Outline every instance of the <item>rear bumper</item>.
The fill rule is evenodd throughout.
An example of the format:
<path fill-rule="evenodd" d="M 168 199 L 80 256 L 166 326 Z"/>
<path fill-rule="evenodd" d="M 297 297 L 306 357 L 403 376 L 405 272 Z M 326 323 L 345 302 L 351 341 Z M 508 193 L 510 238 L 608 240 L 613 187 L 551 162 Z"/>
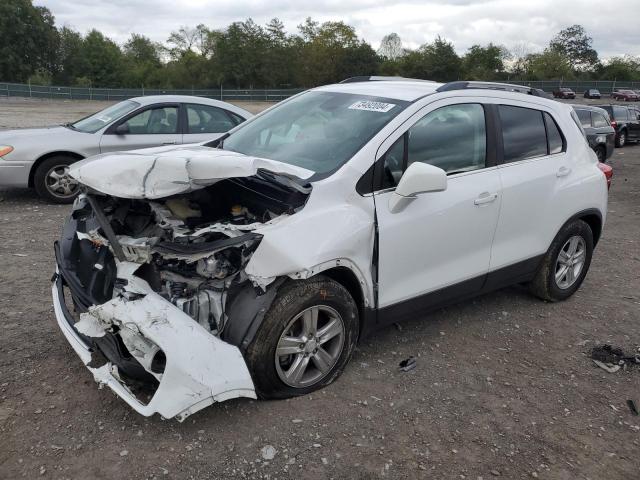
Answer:
<path fill-rule="evenodd" d="M 180 421 L 199 410 L 214 403 L 238 397 L 256 398 L 254 386 L 244 360 L 238 348 L 213 336 L 183 312 L 155 293 L 146 282 L 132 275 L 138 265 L 125 263 L 119 265 L 119 277 L 127 281 L 126 291 L 134 296 L 129 299 L 115 298 L 101 305 L 89 307 L 88 312 L 81 314 L 77 324 L 65 304 L 63 279 L 57 267 L 52 288 L 54 310 L 59 327 L 67 340 L 100 385 L 106 385 L 140 414 L 148 416 L 158 413 L 165 418 L 176 418 Z M 106 335 L 118 335 L 141 366 L 157 379 L 158 385 L 150 400 L 146 404 L 137 397 L 122 376 L 119 367 L 112 361 L 104 360 L 102 365 L 96 367 L 96 346 Z M 152 368 L 152 355 L 161 351 L 166 359 L 160 370 Z M 88 343 L 95 338 L 96 343 Z"/>

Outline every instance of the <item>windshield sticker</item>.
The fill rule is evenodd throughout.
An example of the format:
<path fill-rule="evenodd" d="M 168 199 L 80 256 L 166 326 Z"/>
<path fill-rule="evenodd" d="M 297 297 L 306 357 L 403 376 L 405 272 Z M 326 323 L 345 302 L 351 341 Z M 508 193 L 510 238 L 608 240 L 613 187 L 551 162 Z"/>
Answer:
<path fill-rule="evenodd" d="M 349 109 L 369 111 L 385 113 L 391 110 L 396 105 L 394 104 L 372 101 L 362 100 L 355 103 L 348 107 Z"/>

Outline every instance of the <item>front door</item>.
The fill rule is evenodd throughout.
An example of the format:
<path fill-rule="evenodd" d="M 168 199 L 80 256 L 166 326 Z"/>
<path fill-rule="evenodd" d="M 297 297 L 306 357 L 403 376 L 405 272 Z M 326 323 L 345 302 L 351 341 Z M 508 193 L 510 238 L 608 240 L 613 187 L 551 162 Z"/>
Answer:
<path fill-rule="evenodd" d="M 487 116 L 481 103 L 459 103 L 451 105 L 428 107 L 429 112 L 420 116 L 393 144 L 378 162 L 381 169 L 379 191 L 374 193 L 379 234 L 378 281 L 378 302 L 382 315 L 386 312 L 395 318 L 413 314 L 449 300 L 471 294 L 481 289 L 489 268 L 492 242 L 498 219 L 501 201 L 500 177 L 494 164 L 494 154 L 488 155 Z M 406 169 L 412 162 L 425 162 L 443 169 L 448 174 L 448 185 L 445 191 L 419 194 L 399 212 L 391 213 L 388 203 L 395 186 Z"/>
<path fill-rule="evenodd" d="M 100 142 L 100 152 L 122 151 L 167 145 L 176 145 L 182 143 L 182 135 L 179 128 L 179 106 L 175 104 L 164 104 L 146 108 L 131 115 L 109 127 L 102 136 Z M 117 127 L 123 125 L 125 130 L 120 133 L 116 131 Z"/>

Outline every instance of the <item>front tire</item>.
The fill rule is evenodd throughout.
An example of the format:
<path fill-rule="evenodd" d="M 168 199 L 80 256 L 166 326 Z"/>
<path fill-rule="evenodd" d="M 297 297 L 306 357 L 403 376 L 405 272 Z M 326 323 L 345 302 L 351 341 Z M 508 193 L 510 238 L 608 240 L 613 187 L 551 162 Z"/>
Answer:
<path fill-rule="evenodd" d="M 593 233 L 589 225 L 581 220 L 575 220 L 565 225 L 556 236 L 544 257 L 533 280 L 529 286 L 531 292 L 536 296 L 544 300 L 552 302 L 564 300 L 568 298 L 576 292 L 582 283 L 589 269 L 594 246 Z"/>
<path fill-rule="evenodd" d="M 247 350 L 245 357 L 258 394 L 262 398 L 286 398 L 303 395 L 324 387 L 334 381 L 342 372 L 349 360 L 356 345 L 359 331 L 359 321 L 357 305 L 347 290 L 339 283 L 327 277 L 320 276 L 306 280 L 292 281 L 282 286 Z"/>
<path fill-rule="evenodd" d="M 39 164 L 34 174 L 34 186 L 36 191 L 40 197 L 54 203 L 63 204 L 67 204 L 72 203 L 79 191 L 79 185 L 68 173 L 70 165 L 78 160 L 69 156 L 61 155 L 57 155 L 48 158 Z"/>

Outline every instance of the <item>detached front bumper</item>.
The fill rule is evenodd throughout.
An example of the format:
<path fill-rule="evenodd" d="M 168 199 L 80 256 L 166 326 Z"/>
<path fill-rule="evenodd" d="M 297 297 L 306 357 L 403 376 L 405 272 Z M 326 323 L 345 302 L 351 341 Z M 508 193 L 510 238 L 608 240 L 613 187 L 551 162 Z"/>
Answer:
<path fill-rule="evenodd" d="M 239 397 L 256 398 L 254 386 L 245 362 L 238 348 L 212 335 L 189 316 L 153 291 L 145 281 L 132 275 L 139 265 L 123 262 L 118 265 L 118 279 L 126 285 L 122 288 L 129 297 L 121 296 L 91 308 L 76 322 L 65 303 L 63 277 L 57 267 L 52 288 L 53 303 L 57 321 L 64 335 L 99 384 L 108 386 L 140 414 L 147 416 L 158 413 L 165 418 L 176 418 L 180 421 L 199 410 L 217 402 Z M 157 378 L 158 386 L 147 404 L 137 397 L 119 372 L 118 366 L 96 354 L 101 338 L 115 333 L 120 336 L 129 352 L 149 374 Z M 158 351 L 162 353 L 163 361 L 160 367 L 151 364 Z M 100 359 L 106 363 L 96 366 Z"/>

